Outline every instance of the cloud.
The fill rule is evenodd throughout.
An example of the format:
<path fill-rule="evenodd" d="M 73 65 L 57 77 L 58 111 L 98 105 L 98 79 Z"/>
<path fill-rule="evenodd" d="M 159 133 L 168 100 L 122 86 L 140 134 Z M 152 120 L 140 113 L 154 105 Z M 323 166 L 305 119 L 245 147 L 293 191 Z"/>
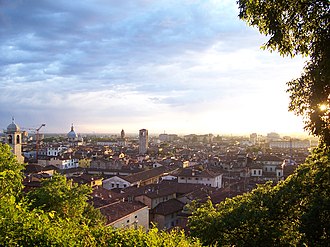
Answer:
<path fill-rule="evenodd" d="M 228 0 L 184 0 L 180 1 L 168 0 L 151 1 L 147 0 L 125 1 L 110 0 L 84 1 L 31 1 L 5 0 L 0 2 L 0 80 L 0 126 L 6 127 L 12 115 L 22 119 L 27 126 L 46 121 L 48 131 L 61 131 L 74 121 L 88 132 L 91 126 L 100 130 L 109 130 L 108 125 L 119 126 L 126 125 L 131 127 L 145 125 L 150 127 L 163 125 L 185 130 L 187 121 L 191 124 L 190 130 L 208 125 L 198 120 L 194 126 L 189 118 L 201 119 L 204 113 L 209 117 L 218 113 L 230 115 L 226 109 L 240 98 L 250 102 L 248 95 L 254 100 L 260 94 L 267 94 L 268 88 L 274 89 L 274 96 L 282 97 L 283 92 L 276 91 L 290 76 L 297 75 L 302 66 L 302 60 L 283 60 L 278 56 L 259 50 L 259 46 L 265 41 L 256 30 L 249 28 L 237 18 L 238 11 L 234 1 Z M 237 114 L 243 114 L 240 107 L 236 107 Z"/>

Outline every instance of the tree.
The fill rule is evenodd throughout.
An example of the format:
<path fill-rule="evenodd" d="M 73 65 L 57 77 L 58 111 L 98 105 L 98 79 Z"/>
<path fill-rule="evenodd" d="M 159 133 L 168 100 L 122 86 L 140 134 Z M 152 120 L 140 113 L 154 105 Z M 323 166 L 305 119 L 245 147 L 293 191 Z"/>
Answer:
<path fill-rule="evenodd" d="M 328 145 L 330 145 L 330 37 L 330 2 L 325 0 L 238 0 L 239 8 L 240 12 L 239 17 L 250 25 L 258 28 L 261 33 L 269 36 L 269 41 L 262 47 L 272 50 L 278 50 L 281 55 L 285 55 L 294 56 L 300 54 L 304 56 L 309 56 L 309 60 L 304 67 L 304 71 L 300 78 L 291 81 L 287 83 L 288 87 L 287 91 L 290 95 L 290 99 L 289 110 L 294 112 L 295 114 L 303 116 L 306 130 L 317 136 Z"/>
<path fill-rule="evenodd" d="M 274 186 L 270 183 L 258 186 L 258 188 L 249 193 L 229 199 L 215 206 L 214 207 L 210 201 L 200 207 L 193 207 L 192 215 L 189 219 L 189 225 L 192 236 L 197 237 L 205 244 L 217 244 L 227 246 L 326 246 L 330 240 L 330 148 L 323 145 L 313 151 L 313 154 L 307 159 L 305 164 L 301 165 L 295 173 L 286 180 Z"/>
<path fill-rule="evenodd" d="M 90 195 L 92 188 L 86 185 L 79 185 L 71 181 L 73 180 L 67 180 L 66 177 L 59 174 L 54 174 L 53 178 L 44 180 L 41 187 L 32 191 L 28 195 L 28 197 L 31 201 L 31 207 L 41 209 L 46 212 L 55 212 L 56 216 L 63 218 L 69 218 L 92 226 L 96 224 L 103 223 L 103 219 L 100 212 L 87 202 L 90 197 Z"/>
<path fill-rule="evenodd" d="M 19 163 L 16 158 L 14 154 L 10 150 L 10 146 L 6 145 L 0 143 L 0 199 L 4 196 L 9 195 L 17 197 L 20 193 L 23 188 L 22 179 L 23 181 L 23 175 L 22 171 L 25 165 Z"/>

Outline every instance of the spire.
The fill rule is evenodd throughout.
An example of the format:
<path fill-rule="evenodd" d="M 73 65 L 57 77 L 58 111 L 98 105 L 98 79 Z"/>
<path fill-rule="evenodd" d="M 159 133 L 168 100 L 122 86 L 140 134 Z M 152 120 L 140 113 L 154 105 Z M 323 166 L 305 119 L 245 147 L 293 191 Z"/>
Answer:
<path fill-rule="evenodd" d="M 71 131 L 74 131 L 74 127 L 72 122 Z"/>

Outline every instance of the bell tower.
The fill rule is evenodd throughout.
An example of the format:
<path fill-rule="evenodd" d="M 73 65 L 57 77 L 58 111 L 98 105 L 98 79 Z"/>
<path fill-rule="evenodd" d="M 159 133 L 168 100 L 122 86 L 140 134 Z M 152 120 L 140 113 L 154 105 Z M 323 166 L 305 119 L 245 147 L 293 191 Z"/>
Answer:
<path fill-rule="evenodd" d="M 22 134 L 18 125 L 14 122 L 14 118 L 12 118 L 12 123 L 8 125 L 6 132 L 6 143 L 11 147 L 12 151 L 16 156 L 19 163 L 24 163 L 24 157 L 23 157 L 21 152 L 22 150 L 21 141 L 22 143 Z"/>

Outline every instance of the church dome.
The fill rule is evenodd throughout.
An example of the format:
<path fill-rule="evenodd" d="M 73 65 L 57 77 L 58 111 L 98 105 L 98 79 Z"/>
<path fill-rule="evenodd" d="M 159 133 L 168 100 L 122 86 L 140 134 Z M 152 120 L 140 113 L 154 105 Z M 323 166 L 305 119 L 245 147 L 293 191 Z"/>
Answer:
<path fill-rule="evenodd" d="M 72 124 L 71 129 L 70 133 L 69 131 L 67 135 L 68 139 L 73 140 L 77 139 L 78 137 L 79 136 L 75 133 L 73 125 Z"/>
<path fill-rule="evenodd" d="M 19 132 L 20 130 L 19 126 L 14 122 L 14 119 L 12 119 L 12 123 L 8 125 L 7 130 L 7 132 Z"/>

